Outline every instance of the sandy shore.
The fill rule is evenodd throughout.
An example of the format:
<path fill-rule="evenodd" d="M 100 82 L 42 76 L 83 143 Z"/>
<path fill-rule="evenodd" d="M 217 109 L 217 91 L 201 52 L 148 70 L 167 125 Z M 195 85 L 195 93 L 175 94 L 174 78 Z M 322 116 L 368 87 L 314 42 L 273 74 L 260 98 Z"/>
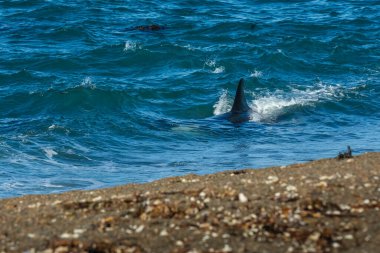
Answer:
<path fill-rule="evenodd" d="M 369 153 L 347 159 L 325 159 L 303 164 L 255 170 L 228 171 L 204 176 L 190 175 L 164 179 L 145 184 L 133 184 L 113 188 L 90 191 L 78 191 L 52 195 L 33 195 L 17 198 L 0 200 L 0 252 L 43 252 L 47 253 L 60 252 L 190 252 L 266 252 L 270 253 L 283 252 L 380 252 L 380 153 Z"/>

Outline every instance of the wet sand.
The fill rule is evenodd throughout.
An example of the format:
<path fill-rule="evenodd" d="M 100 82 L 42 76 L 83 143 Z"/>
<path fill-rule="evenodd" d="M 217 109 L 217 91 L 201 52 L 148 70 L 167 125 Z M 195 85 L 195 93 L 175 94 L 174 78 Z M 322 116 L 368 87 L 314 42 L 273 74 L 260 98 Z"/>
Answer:
<path fill-rule="evenodd" d="M 164 179 L 144 184 L 132 184 L 113 188 L 87 191 L 77 191 L 60 194 L 40 195 L 31 195 L 18 198 L 0 200 L 0 252 L 43 252 L 47 253 L 82 252 L 190 252 L 266 252 L 270 253 L 301 252 L 380 252 L 380 153 L 370 153 L 345 159 L 325 159 L 302 164 L 262 169 L 250 169 L 225 172 L 203 176 L 191 175 Z"/>

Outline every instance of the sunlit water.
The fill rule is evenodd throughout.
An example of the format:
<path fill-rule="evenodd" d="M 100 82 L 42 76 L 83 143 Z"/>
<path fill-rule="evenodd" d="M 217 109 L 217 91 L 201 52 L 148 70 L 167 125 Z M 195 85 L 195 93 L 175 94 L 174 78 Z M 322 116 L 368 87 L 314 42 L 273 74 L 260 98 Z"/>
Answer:
<path fill-rule="evenodd" d="M 190 173 L 205 174 L 224 170 L 287 164 L 335 156 L 349 144 L 356 153 L 380 150 L 379 128 L 380 118 L 380 1 L 138 1 L 35 1 L 0 1 L 0 198 L 27 194 L 59 192 L 76 189 L 90 189 L 134 182 L 145 182 L 160 178 Z M 231 108 L 236 85 L 241 77 L 246 78 L 246 90 L 250 105 L 254 110 L 250 122 L 239 125 L 213 120 L 212 116 L 226 112 Z M 139 31 L 133 26 L 161 24 L 167 29 L 156 31 Z"/>

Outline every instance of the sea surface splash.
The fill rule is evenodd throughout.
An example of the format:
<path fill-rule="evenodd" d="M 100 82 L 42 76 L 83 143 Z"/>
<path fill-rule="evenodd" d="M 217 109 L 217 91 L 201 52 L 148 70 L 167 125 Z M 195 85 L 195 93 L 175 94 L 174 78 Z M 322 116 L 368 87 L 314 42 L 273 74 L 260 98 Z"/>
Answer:
<path fill-rule="evenodd" d="M 333 157 L 350 145 L 355 154 L 380 150 L 380 46 L 380 14 L 378 1 L 171 1 L 23 1 L 0 1 L 0 197 L 59 192 L 77 189 L 91 189 L 129 183 L 146 182 L 165 177 L 190 173 L 205 174 L 229 169 L 254 168 L 302 162 L 325 157 Z M 235 125 L 227 121 L 210 120 L 215 116 L 230 110 L 239 78 L 245 78 L 248 101 L 254 112 L 249 123 Z M 164 29 L 153 30 L 137 28 L 154 24 L 161 25 Z"/>
<path fill-rule="evenodd" d="M 324 103 L 330 101 L 335 101 L 337 102 L 345 97 L 345 92 L 340 85 L 326 85 L 320 82 L 312 87 L 306 87 L 306 89 L 294 88 L 290 85 L 289 90 L 282 90 L 268 91 L 264 89 L 259 90 L 259 96 L 252 91 L 250 92 L 246 90 L 252 99 L 248 102 L 253 111 L 250 118 L 252 122 L 274 122 L 288 111 L 299 110 L 303 107 L 317 107 L 319 103 Z M 214 115 L 219 115 L 227 112 L 231 110 L 235 93 L 229 96 L 228 90 L 223 90 L 218 100 L 214 105 Z"/>

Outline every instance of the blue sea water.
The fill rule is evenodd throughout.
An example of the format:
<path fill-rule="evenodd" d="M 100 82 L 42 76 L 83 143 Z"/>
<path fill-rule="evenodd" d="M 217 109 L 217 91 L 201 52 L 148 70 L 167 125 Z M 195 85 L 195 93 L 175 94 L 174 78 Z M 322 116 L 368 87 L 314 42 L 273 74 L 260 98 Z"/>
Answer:
<path fill-rule="evenodd" d="M 327 157 L 333 157 L 350 145 L 356 154 L 380 150 L 380 1 L 319 0 L 311 1 L 255 0 L 154 1 L 140 0 L 91 1 L 67 0 L 0 0 L 0 198 L 30 194 L 59 192 L 76 189 L 91 189 L 135 182 L 146 182 L 165 177 L 191 173 L 204 174 L 230 169 L 283 165 Z M 254 110 L 251 121 L 240 125 L 209 118 L 230 110 L 236 86 L 240 78 L 245 78 L 249 104 Z M 154 31 L 133 29 L 135 26 L 161 24 L 165 29 Z"/>

